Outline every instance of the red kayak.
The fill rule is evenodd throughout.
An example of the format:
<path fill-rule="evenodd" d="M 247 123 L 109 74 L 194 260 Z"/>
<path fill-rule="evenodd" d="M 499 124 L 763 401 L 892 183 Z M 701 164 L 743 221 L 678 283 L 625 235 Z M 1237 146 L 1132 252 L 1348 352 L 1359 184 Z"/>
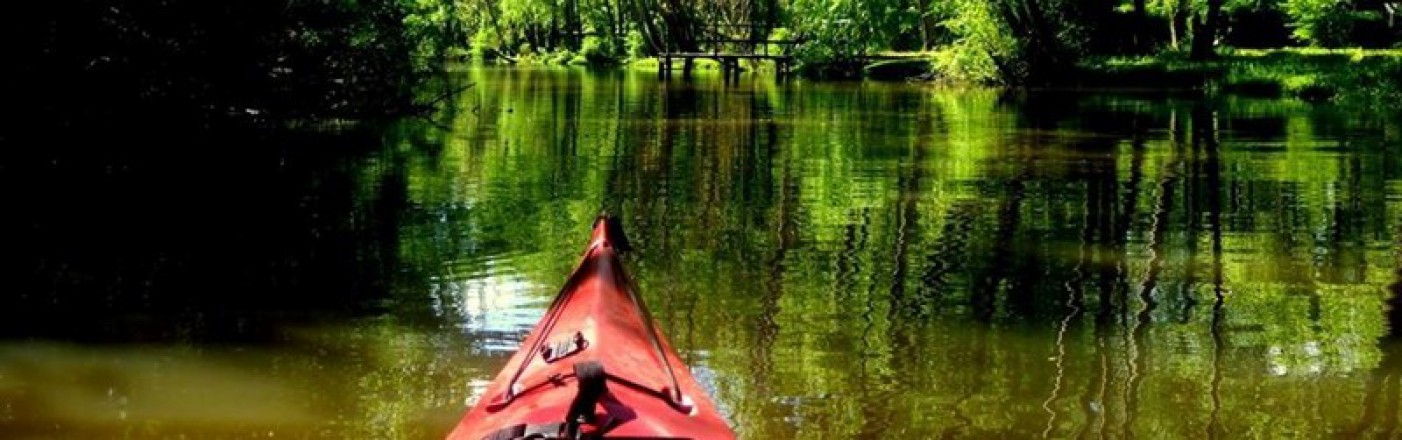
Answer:
<path fill-rule="evenodd" d="M 450 440 L 569 439 L 733 439 L 735 434 L 655 325 L 636 290 L 624 271 L 617 254 L 629 245 L 617 221 L 602 215 L 594 224 L 592 238 L 580 262 L 543 317 L 476 404 L 449 435 Z"/>

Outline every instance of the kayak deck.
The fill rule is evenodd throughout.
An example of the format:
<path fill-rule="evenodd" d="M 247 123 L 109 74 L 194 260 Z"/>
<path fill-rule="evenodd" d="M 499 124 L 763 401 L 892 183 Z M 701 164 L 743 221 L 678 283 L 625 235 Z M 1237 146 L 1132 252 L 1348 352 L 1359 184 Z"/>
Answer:
<path fill-rule="evenodd" d="M 626 245 L 619 228 L 603 216 L 595 224 L 592 239 L 581 260 L 545 314 L 487 389 L 475 407 L 469 410 L 448 438 L 454 440 L 503 440 L 515 438 L 584 438 L 663 438 L 722 439 L 735 438 L 728 425 L 655 325 L 618 259 L 619 244 Z"/>

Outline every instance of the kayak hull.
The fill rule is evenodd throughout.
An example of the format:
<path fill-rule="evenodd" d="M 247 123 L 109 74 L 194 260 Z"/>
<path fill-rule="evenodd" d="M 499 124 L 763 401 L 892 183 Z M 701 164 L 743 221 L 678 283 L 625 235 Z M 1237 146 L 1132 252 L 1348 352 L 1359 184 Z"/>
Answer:
<path fill-rule="evenodd" d="M 580 393 L 581 381 L 576 372 L 577 365 L 602 366 L 607 390 L 590 409 L 592 417 L 584 417 L 580 431 L 602 435 L 606 438 L 652 438 L 733 439 L 733 432 L 665 338 L 656 329 L 619 260 L 615 242 L 622 237 L 612 237 L 604 219 L 596 223 L 592 239 L 581 260 L 552 305 L 478 401 L 448 436 L 449 440 L 475 440 L 503 438 L 503 430 L 554 430 L 553 424 L 565 422 Z"/>

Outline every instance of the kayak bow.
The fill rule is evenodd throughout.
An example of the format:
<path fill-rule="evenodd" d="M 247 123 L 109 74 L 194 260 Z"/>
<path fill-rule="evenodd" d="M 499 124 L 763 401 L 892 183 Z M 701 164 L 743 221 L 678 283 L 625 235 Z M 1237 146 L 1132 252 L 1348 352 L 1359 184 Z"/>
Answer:
<path fill-rule="evenodd" d="M 734 439 L 734 433 L 657 328 L 636 290 L 625 273 L 617 254 L 629 246 L 616 220 L 602 215 L 594 224 L 592 237 L 583 257 L 542 318 L 475 405 L 448 436 L 450 440 L 569 439 L 623 438 L 642 439 Z"/>

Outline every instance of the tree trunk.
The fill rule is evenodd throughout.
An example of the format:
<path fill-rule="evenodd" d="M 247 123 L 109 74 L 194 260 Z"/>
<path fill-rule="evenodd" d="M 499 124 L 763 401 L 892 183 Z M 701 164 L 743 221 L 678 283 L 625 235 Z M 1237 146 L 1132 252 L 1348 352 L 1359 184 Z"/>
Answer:
<path fill-rule="evenodd" d="M 1143 53 L 1147 51 L 1147 41 L 1148 17 L 1146 4 L 1146 0 L 1134 0 L 1133 5 L 1133 14 L 1132 49 L 1137 53 Z"/>
<path fill-rule="evenodd" d="M 1188 0 L 1177 0 L 1171 14 L 1169 26 L 1170 36 L 1170 44 L 1173 50 L 1179 50 L 1181 47 L 1180 40 L 1186 35 L 1187 27 L 1187 18 Z"/>
<path fill-rule="evenodd" d="M 1222 0 L 1207 0 L 1208 8 L 1206 12 L 1206 16 L 1197 21 L 1195 28 L 1195 34 L 1192 43 L 1190 58 L 1196 60 L 1203 60 L 1216 57 L 1214 48 L 1222 3 Z"/>
<path fill-rule="evenodd" d="M 564 11 L 564 42 L 568 50 L 573 51 L 577 51 L 580 49 L 582 36 L 582 27 L 579 15 L 579 0 L 566 0 Z"/>
<path fill-rule="evenodd" d="M 932 44 L 931 40 L 932 28 L 930 21 L 929 2 L 932 0 L 915 0 L 919 17 L 918 19 L 921 41 L 921 51 L 928 51 Z"/>
<path fill-rule="evenodd" d="M 667 42 L 663 36 L 664 30 L 658 28 L 653 20 L 652 11 L 656 10 L 656 5 L 650 4 L 649 0 L 631 0 L 634 18 L 638 24 L 638 29 L 650 46 L 654 53 L 662 53 L 672 51 L 667 46 Z"/>
<path fill-rule="evenodd" d="M 1035 84 L 1045 85 L 1066 79 L 1067 67 L 1075 64 L 1077 54 L 1062 41 L 1059 32 L 1066 29 L 1066 25 L 1048 18 L 1048 13 L 1038 0 L 999 0 L 994 2 L 993 11 L 1009 28 L 1019 30 L 1020 34 L 1016 41 L 1015 54 L 990 54 L 996 67 L 1003 78 L 1007 81 L 1024 85 Z"/>
<path fill-rule="evenodd" d="M 673 50 L 684 52 L 698 52 L 699 48 L 695 36 L 695 26 L 696 22 L 691 15 L 690 2 L 679 0 L 665 0 L 661 8 L 656 9 L 661 15 L 665 29 L 664 35 L 666 46 Z"/>
<path fill-rule="evenodd" d="M 623 0 L 615 0 L 613 12 L 613 18 L 611 24 L 612 37 L 617 41 L 621 42 L 625 37 L 623 23 L 624 23 Z"/>

